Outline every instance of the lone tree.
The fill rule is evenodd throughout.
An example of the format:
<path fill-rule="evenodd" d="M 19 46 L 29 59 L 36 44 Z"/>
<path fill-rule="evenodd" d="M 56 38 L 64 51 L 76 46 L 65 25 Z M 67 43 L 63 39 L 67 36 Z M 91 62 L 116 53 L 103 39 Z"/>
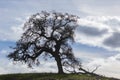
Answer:
<path fill-rule="evenodd" d="M 27 63 L 30 66 L 34 65 L 38 65 L 39 61 L 39 59 L 38 59 L 41 54 L 45 54 L 45 56 L 51 56 L 55 59 L 56 63 L 57 61 L 58 73 L 64 73 L 63 70 L 64 63 L 69 62 L 74 62 L 76 61 L 74 55 L 72 51 L 72 49 L 69 43 L 72 42 L 74 42 L 74 37 L 73 39 L 75 29 L 78 25 L 77 26 L 77 21 L 78 17 L 74 15 L 71 15 L 67 13 L 62 14 L 62 13 L 55 12 L 51 12 L 49 13 L 45 11 L 40 12 L 42 13 L 37 13 L 31 16 L 28 20 L 24 25 L 24 31 L 23 35 L 22 35 L 20 40 L 16 42 L 16 47 L 12 48 L 15 50 L 9 54 L 8 57 L 8 58 L 13 60 L 14 61 L 18 61 Z"/>

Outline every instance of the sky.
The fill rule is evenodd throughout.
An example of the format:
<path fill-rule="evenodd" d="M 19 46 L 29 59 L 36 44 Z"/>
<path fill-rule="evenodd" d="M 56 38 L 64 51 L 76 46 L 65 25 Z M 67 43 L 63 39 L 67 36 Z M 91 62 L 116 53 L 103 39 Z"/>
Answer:
<path fill-rule="evenodd" d="M 12 61 L 7 58 L 6 57 L 12 49 L 11 50 L 10 46 L 15 46 L 15 42 L 20 39 L 21 34 L 22 35 L 23 31 L 22 29 L 23 25 L 29 16 L 36 13 L 43 11 L 55 11 L 65 13 L 67 13 L 65 12 L 79 16 L 80 18 L 78 21 L 79 26 L 75 31 L 75 43 L 72 44 L 73 51 L 75 56 L 78 58 L 80 58 L 83 64 L 83 68 L 84 66 L 87 70 L 88 67 L 91 72 L 96 66 L 100 66 L 96 72 L 96 73 L 110 77 L 113 77 L 120 78 L 120 27 L 120 9 L 119 11 L 120 5 L 120 0 L 0 0 L 0 62 L 1 60 L 0 67 L 0 74 L 19 73 L 40 72 L 57 72 L 56 62 L 54 61 L 46 61 L 42 60 L 40 66 L 34 66 L 33 69 L 28 68 L 26 64 L 17 63 L 19 64 L 14 65 Z"/>

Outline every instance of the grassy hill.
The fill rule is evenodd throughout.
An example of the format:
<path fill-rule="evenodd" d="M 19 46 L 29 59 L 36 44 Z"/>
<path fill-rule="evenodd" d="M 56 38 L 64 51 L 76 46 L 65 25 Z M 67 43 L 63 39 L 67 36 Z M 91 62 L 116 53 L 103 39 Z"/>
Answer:
<path fill-rule="evenodd" d="M 78 74 L 62 74 L 48 73 L 28 73 L 24 74 L 14 74 L 0 75 L 0 80 L 120 80 L 120 79 L 109 78 L 105 77 L 102 77 L 98 76 L 100 77 L 87 75 L 80 74 L 82 75 Z"/>

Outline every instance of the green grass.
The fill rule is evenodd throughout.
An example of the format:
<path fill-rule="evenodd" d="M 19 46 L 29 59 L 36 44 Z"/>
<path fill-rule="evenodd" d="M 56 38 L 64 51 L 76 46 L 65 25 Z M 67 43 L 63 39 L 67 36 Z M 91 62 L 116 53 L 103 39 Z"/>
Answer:
<path fill-rule="evenodd" d="M 99 77 L 87 75 L 84 75 L 80 74 L 82 75 L 78 74 L 62 74 L 48 73 L 28 73 L 24 74 L 14 74 L 0 75 L 0 80 L 120 80 L 118 79 L 109 78 L 103 77 Z"/>

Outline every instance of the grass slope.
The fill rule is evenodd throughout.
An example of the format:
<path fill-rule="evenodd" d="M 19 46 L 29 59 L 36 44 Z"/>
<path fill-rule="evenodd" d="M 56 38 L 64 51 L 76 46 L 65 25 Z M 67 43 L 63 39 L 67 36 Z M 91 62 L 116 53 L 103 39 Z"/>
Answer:
<path fill-rule="evenodd" d="M 4 75 L 0 75 L 0 80 L 120 80 L 120 79 L 109 78 L 103 77 L 99 77 L 86 75 L 74 74 L 61 74 L 47 73 L 29 73 L 25 74 L 12 74 Z"/>

